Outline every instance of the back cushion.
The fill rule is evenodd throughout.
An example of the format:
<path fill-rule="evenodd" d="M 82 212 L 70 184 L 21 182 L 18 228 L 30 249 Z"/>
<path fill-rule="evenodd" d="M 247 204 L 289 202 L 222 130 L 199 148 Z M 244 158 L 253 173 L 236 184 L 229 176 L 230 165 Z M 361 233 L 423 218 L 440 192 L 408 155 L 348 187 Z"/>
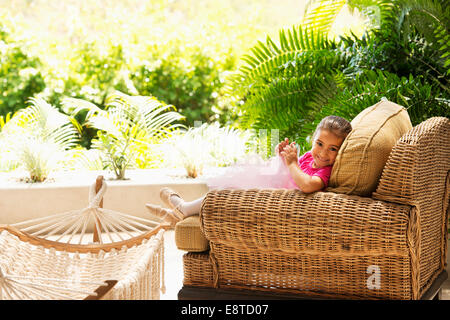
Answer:
<path fill-rule="evenodd" d="M 338 193 L 351 194 L 363 196 L 370 196 L 377 186 L 383 169 L 393 147 L 400 137 L 412 128 L 412 125 L 407 112 L 405 108 L 390 101 L 385 100 L 365 109 L 351 121 L 352 126 L 352 130 L 343 143 L 340 149 L 332 171 L 327 191 Z"/>

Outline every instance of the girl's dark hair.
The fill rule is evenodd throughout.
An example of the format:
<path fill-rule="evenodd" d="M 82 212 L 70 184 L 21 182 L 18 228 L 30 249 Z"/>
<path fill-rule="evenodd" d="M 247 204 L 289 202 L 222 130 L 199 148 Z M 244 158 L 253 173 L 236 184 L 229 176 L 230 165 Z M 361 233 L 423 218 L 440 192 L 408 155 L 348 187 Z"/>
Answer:
<path fill-rule="evenodd" d="M 323 129 L 328 130 L 333 133 L 337 136 L 345 139 L 352 129 L 350 122 L 343 118 L 338 116 L 331 115 L 324 118 L 321 121 L 317 126 L 315 131 L 313 135 L 313 142 L 318 132 Z"/>

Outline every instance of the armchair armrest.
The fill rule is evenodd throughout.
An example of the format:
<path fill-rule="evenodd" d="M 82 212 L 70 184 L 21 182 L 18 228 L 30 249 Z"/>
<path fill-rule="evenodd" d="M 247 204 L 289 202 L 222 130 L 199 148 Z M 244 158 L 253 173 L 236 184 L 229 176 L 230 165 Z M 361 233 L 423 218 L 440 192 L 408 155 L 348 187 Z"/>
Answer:
<path fill-rule="evenodd" d="M 399 140 L 392 150 L 384 169 L 378 186 L 372 197 L 379 200 L 399 203 L 416 207 L 417 213 L 417 225 L 420 235 L 416 245 L 419 253 L 420 269 L 420 288 L 428 288 L 431 283 L 444 268 L 447 260 L 448 218 L 449 213 L 450 181 L 450 119 L 443 117 L 433 117 L 414 127 Z"/>
<path fill-rule="evenodd" d="M 208 193 L 202 205 L 201 216 L 201 227 L 207 239 L 213 243 L 224 244 L 235 247 L 273 250 L 285 252 L 305 252 L 354 253 L 377 254 L 387 251 L 399 253 L 406 255 L 409 251 L 406 238 L 411 207 L 377 200 L 370 198 L 325 192 L 318 192 L 311 194 L 305 194 L 297 190 L 275 189 L 252 189 L 250 190 L 216 190 Z"/>

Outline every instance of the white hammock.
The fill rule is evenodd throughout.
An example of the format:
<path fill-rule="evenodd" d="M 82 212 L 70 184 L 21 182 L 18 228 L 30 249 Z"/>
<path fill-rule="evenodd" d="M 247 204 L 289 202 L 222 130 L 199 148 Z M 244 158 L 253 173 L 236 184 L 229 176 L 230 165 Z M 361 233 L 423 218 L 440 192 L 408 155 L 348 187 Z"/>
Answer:
<path fill-rule="evenodd" d="M 76 244 L 89 244 L 90 242 L 107 243 L 116 243 L 134 238 L 138 235 L 142 235 L 144 231 L 153 231 L 161 224 L 151 220 L 141 218 L 102 208 L 101 204 L 105 193 L 108 188 L 101 175 L 94 184 L 90 186 L 89 195 L 89 203 L 86 208 L 48 216 L 13 224 L 11 226 L 15 227 L 28 234 L 28 235 L 63 243 Z M 92 233 L 88 233 L 89 229 L 93 229 L 93 235 L 94 239 L 92 239 Z"/>
<path fill-rule="evenodd" d="M 108 299 L 159 299 L 160 291 L 164 292 L 164 241 L 163 237 L 166 225 L 102 208 L 102 199 L 107 187 L 102 176 L 90 188 L 88 208 L 31 220 L 7 226 L 0 226 L 0 266 L 3 276 L 0 280 L 0 293 L 2 298 L 21 299 L 20 289 L 11 290 L 11 284 L 24 288 L 18 279 L 35 280 L 45 278 L 60 282 L 58 286 L 69 292 L 68 298 L 80 299 L 95 286 L 107 280 L 118 280 L 108 294 Z M 30 292 L 30 299 L 40 299 L 44 297 L 34 288 Z M 63 299 L 68 293 L 55 292 L 55 299 Z M 92 238 L 88 231 L 93 230 L 94 243 L 85 238 L 88 236 Z M 36 289 L 36 282 L 27 284 Z M 55 285 L 43 284 L 49 288 Z"/>
<path fill-rule="evenodd" d="M 108 293 L 118 281 L 92 282 L 80 281 L 76 282 L 69 280 L 45 278 L 39 277 L 21 276 L 4 274 L 0 268 L 0 300 L 33 300 L 37 299 L 42 300 L 56 299 L 63 300 L 79 299 L 84 298 L 83 300 L 99 300 L 108 297 Z"/>

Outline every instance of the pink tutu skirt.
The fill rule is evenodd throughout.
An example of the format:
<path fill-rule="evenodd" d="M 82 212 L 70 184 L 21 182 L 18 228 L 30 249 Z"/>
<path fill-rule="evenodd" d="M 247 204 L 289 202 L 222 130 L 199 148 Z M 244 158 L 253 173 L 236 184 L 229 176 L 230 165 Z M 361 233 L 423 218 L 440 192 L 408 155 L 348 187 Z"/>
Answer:
<path fill-rule="evenodd" d="M 209 189 L 237 189 L 270 188 L 299 189 L 290 176 L 288 169 L 279 156 L 271 158 L 265 161 L 259 155 L 253 155 L 244 159 L 244 160 L 226 168 L 223 173 L 213 177 L 206 177 L 205 181 Z"/>

